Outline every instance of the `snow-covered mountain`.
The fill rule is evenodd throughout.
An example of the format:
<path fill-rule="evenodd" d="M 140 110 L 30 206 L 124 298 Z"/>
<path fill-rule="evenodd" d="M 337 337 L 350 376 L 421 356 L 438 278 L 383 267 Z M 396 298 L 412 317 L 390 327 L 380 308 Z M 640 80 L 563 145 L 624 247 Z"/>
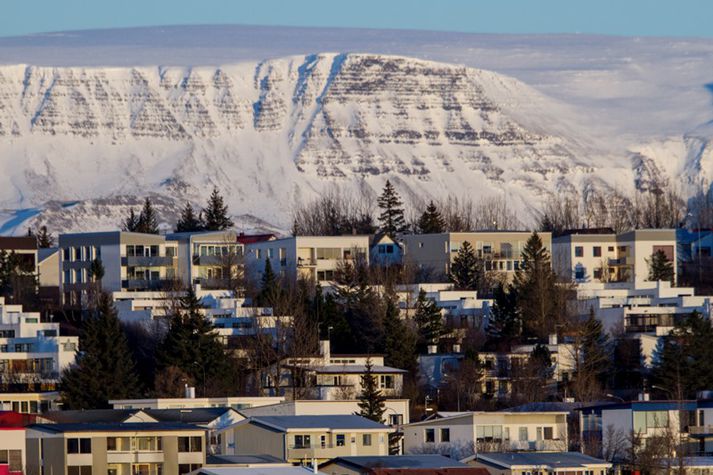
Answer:
<path fill-rule="evenodd" d="M 214 184 L 224 192 L 240 226 L 246 229 L 287 229 L 292 205 L 333 188 L 377 194 L 388 177 L 408 200 L 455 194 L 477 196 L 506 195 L 511 205 L 525 212 L 549 193 L 592 186 L 630 189 L 646 175 L 661 174 L 690 182 L 713 173 L 713 163 L 705 127 L 685 136 L 685 131 L 631 137 L 631 130 L 604 140 L 605 127 L 588 124 L 588 109 L 546 95 L 514 78 L 484 70 L 393 55 L 360 53 L 326 53 L 204 66 L 44 66 L 8 64 L 0 67 L 0 178 L 0 234 L 22 233 L 27 226 L 43 223 L 58 231 L 115 228 L 130 205 L 138 205 L 142 196 L 151 195 L 168 221 L 186 200 L 201 204 Z"/>

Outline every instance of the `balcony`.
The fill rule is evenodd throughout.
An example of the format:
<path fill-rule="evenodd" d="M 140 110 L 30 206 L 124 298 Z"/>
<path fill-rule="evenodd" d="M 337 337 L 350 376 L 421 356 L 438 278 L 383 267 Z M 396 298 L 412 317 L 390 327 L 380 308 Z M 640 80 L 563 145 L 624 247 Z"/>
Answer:
<path fill-rule="evenodd" d="M 153 280 L 145 279 L 130 279 L 122 281 L 122 288 L 129 290 L 160 290 L 168 285 L 169 281 L 164 280 L 160 279 Z"/>
<path fill-rule="evenodd" d="M 688 426 L 688 432 L 691 437 L 695 437 L 708 436 L 713 435 L 713 425 L 705 425 L 701 426 Z"/>
<path fill-rule="evenodd" d="M 240 257 L 234 254 L 232 255 L 217 256 L 215 255 L 210 256 L 208 255 L 194 255 L 192 259 L 193 265 L 204 266 L 229 266 L 227 265 L 235 266 L 237 265 Z"/>
<path fill-rule="evenodd" d="M 608 265 L 613 267 L 618 266 L 626 266 L 628 265 L 626 257 L 622 257 L 620 258 L 609 258 L 608 261 Z"/>
<path fill-rule="evenodd" d="M 122 266 L 135 267 L 168 267 L 173 266 L 174 261 L 174 257 L 168 256 L 128 256 L 121 259 Z"/>
<path fill-rule="evenodd" d="M 297 263 L 297 267 L 314 267 L 318 264 L 317 263 L 316 259 L 308 258 L 298 258 Z"/>

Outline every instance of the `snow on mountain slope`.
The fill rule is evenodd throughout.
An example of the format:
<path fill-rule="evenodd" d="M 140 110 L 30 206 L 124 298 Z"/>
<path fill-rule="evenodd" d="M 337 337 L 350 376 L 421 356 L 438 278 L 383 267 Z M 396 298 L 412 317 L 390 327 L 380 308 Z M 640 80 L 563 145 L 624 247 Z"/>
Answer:
<path fill-rule="evenodd" d="M 142 196 L 151 195 L 170 226 L 171 215 L 188 200 L 201 204 L 214 184 L 223 190 L 242 229 L 288 229 L 291 205 L 334 187 L 377 193 L 389 177 L 408 199 L 425 199 L 449 193 L 478 196 L 505 194 L 513 207 L 526 211 L 548 193 L 592 185 L 628 189 L 653 174 L 679 178 L 686 184 L 712 173 L 708 127 L 702 126 L 711 102 L 704 87 L 695 89 L 710 67 L 699 60 L 713 55 L 711 43 L 678 40 L 663 52 L 660 43 L 638 47 L 629 39 L 576 39 L 566 48 L 552 38 L 463 35 L 440 39 L 427 32 L 405 32 L 391 43 L 383 38 L 395 32 L 345 33 L 337 46 L 366 45 L 364 49 L 412 50 L 419 57 L 464 58 L 469 65 L 477 59 L 532 82 L 555 99 L 508 76 L 469 67 L 380 54 L 313 54 L 246 62 L 249 55 L 299 48 L 320 36 L 308 29 L 292 43 L 262 44 L 260 31 L 239 47 L 181 28 L 169 30 L 177 42 L 146 40 L 152 30 L 112 38 L 110 31 L 0 40 L 0 64 L 27 57 L 27 63 L 56 64 L 60 66 L 0 65 L 0 209 L 0 234 L 23 233 L 28 224 L 48 223 L 55 230 L 114 229 L 130 205 L 138 206 Z M 659 46 L 660 60 L 679 80 L 643 77 L 659 68 L 649 53 Z M 204 32 L 244 33 L 244 28 L 195 29 Z M 615 57 L 625 51 L 639 57 L 627 62 Z M 56 44 L 57 55 L 48 56 L 48 44 Z M 589 88 L 589 101 L 581 94 Z"/>

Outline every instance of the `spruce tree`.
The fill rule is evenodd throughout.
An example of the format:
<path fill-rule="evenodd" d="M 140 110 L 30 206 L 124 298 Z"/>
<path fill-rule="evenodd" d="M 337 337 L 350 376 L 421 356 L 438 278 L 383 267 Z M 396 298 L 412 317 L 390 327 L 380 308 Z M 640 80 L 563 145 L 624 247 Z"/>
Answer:
<path fill-rule="evenodd" d="M 176 225 L 175 232 L 194 232 L 203 230 L 204 226 L 200 217 L 195 215 L 194 210 L 191 204 L 187 202 L 181 213 L 181 215 Z"/>
<path fill-rule="evenodd" d="M 92 409 L 109 408 L 109 399 L 127 399 L 139 397 L 140 393 L 138 380 L 126 337 L 122 329 L 110 296 L 106 292 L 99 295 L 97 308 L 85 323 L 83 332 L 80 339 L 80 351 L 78 351 L 76 364 L 63 372 L 60 383 L 62 399 L 65 409 Z"/>
<path fill-rule="evenodd" d="M 403 204 L 398 194 L 392 184 L 387 180 L 384 188 L 377 202 L 381 212 L 379 219 L 380 225 L 379 230 L 393 238 L 397 233 L 402 232 L 406 229 L 406 224 L 404 216 Z"/>
<path fill-rule="evenodd" d="M 211 389 L 217 386 L 224 387 L 230 378 L 230 365 L 222 344 L 212 324 L 201 312 L 202 307 L 192 287 L 189 288 L 185 296 L 181 298 L 179 306 L 171 317 L 167 334 L 157 349 L 157 366 L 159 370 L 164 370 L 169 367 L 175 367 L 190 375 L 192 379 L 198 383 L 200 392 L 204 395 L 217 393 Z"/>
<path fill-rule="evenodd" d="M 464 241 L 459 250 L 451 265 L 449 277 L 457 290 L 479 290 L 484 286 L 485 280 L 485 273 L 482 259 L 477 257 L 473 248 L 468 241 Z"/>
<path fill-rule="evenodd" d="M 418 231 L 422 234 L 443 233 L 445 230 L 445 221 L 433 201 L 431 201 L 424 212 L 421 216 L 418 222 Z"/>
<path fill-rule="evenodd" d="M 203 209 L 204 226 L 207 231 L 217 231 L 229 229 L 235 225 L 228 215 L 228 207 L 224 204 L 224 200 L 215 186 L 208 201 L 207 207 Z"/>
<path fill-rule="evenodd" d="M 529 336 L 545 337 L 552 332 L 559 319 L 558 308 L 558 289 L 556 283 L 556 276 L 551 266 L 549 251 L 545 248 L 539 235 L 535 232 L 528 240 L 521 254 L 521 266 L 515 275 L 513 286 L 517 292 L 524 333 Z"/>
<path fill-rule="evenodd" d="M 271 263 L 269 258 L 267 257 L 261 279 L 260 289 L 256 299 L 259 306 L 274 306 L 279 298 L 281 289 L 277 276 L 273 271 Z"/>
<path fill-rule="evenodd" d="M 511 285 L 506 286 L 501 283 L 495 289 L 493 295 L 493 305 L 491 309 L 489 321 L 488 332 L 491 337 L 499 340 L 507 345 L 520 337 L 522 329 L 522 324 L 518 302 L 517 290 Z"/>
<path fill-rule="evenodd" d="M 415 308 L 414 319 L 417 327 L 418 335 L 418 352 L 425 353 L 429 345 L 438 344 L 439 339 L 443 333 L 443 318 L 440 310 L 433 300 L 427 298 L 425 290 L 421 289 L 418 296 Z"/>
<path fill-rule="evenodd" d="M 387 297 L 385 306 L 384 323 L 384 349 L 385 363 L 390 366 L 411 371 L 415 370 L 417 365 L 416 358 L 416 339 L 411 328 L 410 329 L 400 317 L 399 309 L 395 302 L 393 297 Z"/>
<path fill-rule="evenodd" d="M 149 234 L 159 234 L 157 215 L 148 196 L 145 200 L 142 210 L 139 216 L 136 231 L 139 232 Z"/>
<path fill-rule="evenodd" d="M 384 423 L 384 414 L 386 409 L 385 404 L 386 399 L 378 388 L 376 378 L 373 372 L 373 365 L 370 357 L 368 358 L 365 365 L 365 370 L 361 377 L 362 390 L 359 399 L 358 406 L 360 409 L 360 415 L 366 418 L 380 423 Z"/>
<path fill-rule="evenodd" d="M 608 336 L 604 331 L 602 323 L 596 318 L 593 311 L 591 311 L 581 330 L 581 362 L 578 369 L 586 379 L 586 384 L 589 386 L 588 391 L 594 396 L 599 396 L 596 393 L 600 391 L 604 384 L 609 371 L 610 357 L 610 352 Z M 585 400 L 581 396 L 580 400 Z"/>
<path fill-rule="evenodd" d="M 138 232 L 139 223 L 139 219 L 136 215 L 132 207 L 129 214 L 122 223 L 121 229 L 126 232 Z"/>
<path fill-rule="evenodd" d="M 648 281 L 665 281 L 673 283 L 675 274 L 672 262 L 667 257 L 663 250 L 658 249 L 647 261 L 649 268 Z"/>
<path fill-rule="evenodd" d="M 53 247 L 54 243 L 54 238 L 48 231 L 47 226 L 43 225 L 37 234 L 37 240 L 39 248 L 49 248 Z"/>

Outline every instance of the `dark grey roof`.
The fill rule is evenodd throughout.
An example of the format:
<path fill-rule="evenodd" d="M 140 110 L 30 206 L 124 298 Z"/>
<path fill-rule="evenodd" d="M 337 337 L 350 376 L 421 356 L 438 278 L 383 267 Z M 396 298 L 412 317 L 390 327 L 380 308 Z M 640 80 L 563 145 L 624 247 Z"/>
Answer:
<path fill-rule="evenodd" d="M 177 423 L 165 423 L 161 422 L 157 423 L 143 423 L 71 423 L 49 424 L 36 424 L 28 426 L 28 429 L 32 429 L 52 433 L 75 432 L 100 432 L 104 431 L 108 432 L 131 431 L 137 432 L 174 431 L 184 430 L 188 431 L 205 430 L 194 425 Z"/>
<path fill-rule="evenodd" d="M 49 411 L 42 414 L 42 418 L 52 421 L 59 424 L 84 423 L 119 423 L 124 421 L 135 414 L 142 411 L 139 409 L 97 409 L 95 410 L 65 410 Z"/>
<path fill-rule="evenodd" d="M 206 460 L 206 465 L 218 465 L 241 464 L 241 465 L 248 464 L 262 464 L 283 463 L 283 460 L 268 454 L 257 454 L 253 455 L 207 455 Z"/>
<path fill-rule="evenodd" d="M 413 469 L 436 468 L 467 467 L 467 465 L 458 461 L 449 458 L 442 455 L 425 454 L 419 455 L 383 456 L 354 456 L 338 457 L 321 465 L 336 463 L 344 463 L 355 467 L 364 468 L 402 468 Z"/>
<path fill-rule="evenodd" d="M 158 421 L 163 422 L 178 422 L 194 424 L 207 424 L 219 418 L 225 414 L 234 411 L 230 408 L 222 407 L 210 407 L 208 408 L 196 408 L 174 409 L 145 409 L 144 412 Z"/>
<path fill-rule="evenodd" d="M 353 364 L 346 365 L 332 364 L 323 366 L 315 367 L 314 370 L 317 373 L 344 374 L 363 374 L 366 370 L 365 365 L 351 365 Z M 407 373 L 406 370 L 385 366 L 382 366 L 372 366 L 372 373 L 385 373 L 389 374 L 394 373 Z"/>
<path fill-rule="evenodd" d="M 248 419 L 252 422 L 259 424 L 264 424 L 286 430 L 291 429 L 327 428 L 334 429 L 388 429 L 384 425 L 357 415 L 299 415 L 297 416 L 258 416 Z"/>
<path fill-rule="evenodd" d="M 482 462 L 491 464 L 502 467 L 523 466 L 546 466 L 558 468 L 578 467 L 595 464 L 608 464 L 605 460 L 599 459 L 577 452 L 496 452 L 490 453 L 482 453 L 477 455 L 477 460 Z"/>
<path fill-rule="evenodd" d="M 575 402 L 569 402 L 554 401 L 550 402 L 538 402 L 528 403 L 510 408 L 502 409 L 498 412 L 571 412 L 579 408 L 584 407 L 593 403 Z"/>

